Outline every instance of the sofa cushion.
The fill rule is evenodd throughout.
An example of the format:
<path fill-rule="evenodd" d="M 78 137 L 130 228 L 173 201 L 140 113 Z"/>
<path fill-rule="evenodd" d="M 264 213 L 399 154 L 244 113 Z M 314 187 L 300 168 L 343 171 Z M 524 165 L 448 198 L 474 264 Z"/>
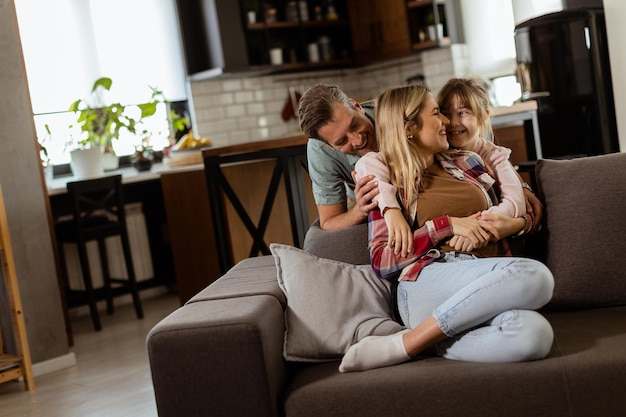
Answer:
<path fill-rule="evenodd" d="M 292 375 L 284 393 L 284 415 L 291 417 L 346 416 L 370 417 L 395 416 L 479 417 L 578 416 L 610 417 L 626 415 L 626 397 L 623 393 L 626 385 L 626 333 L 624 329 L 626 306 L 575 311 L 550 311 L 545 313 L 554 330 L 554 342 L 549 356 L 544 360 L 510 363 L 482 363 L 452 360 L 423 355 L 407 363 L 360 372 L 339 373 L 336 363 L 302 366 Z"/>
<path fill-rule="evenodd" d="M 561 308 L 571 307 L 575 308 L 626 304 L 626 208 L 626 153 L 620 153 L 566 160 L 541 160 L 537 162 L 536 171 L 539 195 L 545 205 L 544 225 L 546 237 L 546 264 L 554 274 L 555 288 L 550 306 Z"/>
<path fill-rule="evenodd" d="M 287 306 L 285 310 L 285 329 L 283 355 L 286 360 L 309 362 L 335 360 L 343 355 L 347 348 L 368 335 L 386 335 L 398 332 L 404 328 L 391 319 L 390 288 L 388 283 L 378 278 L 370 265 L 354 265 L 318 257 L 291 246 L 272 243 L 270 249 L 276 261 L 278 283 L 287 297 Z"/>

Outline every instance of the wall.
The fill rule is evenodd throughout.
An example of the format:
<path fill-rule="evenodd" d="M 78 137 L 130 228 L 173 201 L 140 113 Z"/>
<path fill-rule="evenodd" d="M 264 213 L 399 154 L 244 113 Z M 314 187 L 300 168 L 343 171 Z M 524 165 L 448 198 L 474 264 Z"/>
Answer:
<path fill-rule="evenodd" d="M 282 121 L 281 114 L 285 106 L 290 104 L 290 90 L 302 93 L 309 87 L 319 82 L 323 83 L 336 84 L 350 96 L 358 100 L 363 100 L 374 97 L 382 88 L 397 84 L 405 84 L 409 78 L 419 75 L 425 75 L 425 84 L 436 93 L 446 80 L 454 75 L 462 75 L 466 68 L 458 63 L 467 58 L 464 45 L 456 45 L 452 48 L 429 51 L 422 55 L 417 54 L 383 63 L 357 68 L 282 75 L 241 77 L 223 77 L 191 82 L 192 106 L 194 110 L 195 134 L 213 139 L 215 147 L 287 136 L 301 133 L 295 117 L 287 121 Z"/>
<path fill-rule="evenodd" d="M 34 363 L 54 360 L 68 364 L 75 363 L 73 355 L 69 353 L 61 304 L 47 214 L 47 195 L 45 191 L 38 154 L 30 101 L 23 60 L 18 33 L 13 0 L 0 0 L 0 92 L 0 141 L 2 148 L 0 155 L 0 180 L 4 193 L 10 232 L 31 354 Z M 34 369 L 37 375 L 37 369 L 43 370 L 46 365 Z"/>
<path fill-rule="evenodd" d="M 626 26 L 624 22 L 626 18 L 626 3 L 622 0 L 604 0 L 604 4 L 606 20 L 608 41 L 614 96 L 619 142 L 621 152 L 626 152 L 626 80 L 623 75 L 626 73 L 626 54 L 623 53 L 626 46 Z"/>

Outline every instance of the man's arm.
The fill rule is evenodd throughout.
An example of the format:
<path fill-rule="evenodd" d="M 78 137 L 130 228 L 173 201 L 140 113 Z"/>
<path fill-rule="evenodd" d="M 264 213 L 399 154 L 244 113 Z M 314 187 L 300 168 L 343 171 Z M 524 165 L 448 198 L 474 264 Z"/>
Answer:
<path fill-rule="evenodd" d="M 335 230 L 352 226 L 366 222 L 369 211 L 376 207 L 377 203 L 372 201 L 373 197 L 377 195 L 379 191 L 376 182 L 372 181 L 373 176 L 367 176 L 355 182 L 355 190 L 356 204 L 348 210 L 346 203 L 327 205 L 317 205 L 318 213 L 320 221 L 320 227 L 325 230 Z"/>
<path fill-rule="evenodd" d="M 541 224 L 543 215 L 543 204 L 535 194 L 529 189 L 524 187 L 523 191 L 526 201 L 526 212 L 531 215 L 532 221 L 532 227 L 530 230 L 530 234 L 534 233 L 538 229 Z"/>

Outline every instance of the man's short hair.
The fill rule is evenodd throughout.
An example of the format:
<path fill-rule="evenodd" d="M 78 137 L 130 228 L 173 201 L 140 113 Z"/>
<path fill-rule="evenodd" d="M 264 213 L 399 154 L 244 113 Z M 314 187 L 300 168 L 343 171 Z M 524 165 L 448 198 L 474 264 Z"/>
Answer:
<path fill-rule="evenodd" d="M 319 129 L 331 121 L 336 103 L 342 105 L 349 109 L 356 109 L 356 107 L 351 99 L 338 87 L 334 85 L 320 84 L 316 84 L 305 92 L 301 98 L 299 105 L 298 113 L 300 128 L 307 137 L 325 140 L 319 137 Z"/>

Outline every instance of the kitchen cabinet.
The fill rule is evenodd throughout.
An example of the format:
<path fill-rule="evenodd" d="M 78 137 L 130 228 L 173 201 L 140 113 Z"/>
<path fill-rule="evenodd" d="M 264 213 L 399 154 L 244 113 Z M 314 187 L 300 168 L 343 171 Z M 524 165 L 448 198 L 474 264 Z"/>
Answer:
<path fill-rule="evenodd" d="M 198 292 L 216 280 L 221 275 L 216 255 L 217 251 L 211 218 L 211 211 L 206 190 L 206 181 L 203 169 L 168 173 L 161 175 L 161 184 L 163 192 L 165 209 L 168 217 L 168 233 L 174 261 L 176 279 L 181 305 L 187 301 Z"/>
<path fill-rule="evenodd" d="M 188 74 L 196 79 L 227 73 L 254 71 L 273 73 L 365 64 L 402 56 L 427 48 L 440 47 L 461 41 L 460 21 L 457 17 L 458 0 L 309 0 L 176 0 Z"/>
<path fill-rule="evenodd" d="M 241 19 L 247 48 L 247 58 L 251 67 L 272 65 L 275 70 L 294 70 L 352 64 L 352 44 L 345 0 L 329 0 L 321 3 L 316 0 L 275 0 L 270 2 L 250 0 L 240 0 Z M 273 63 L 270 57 L 272 49 L 276 49 L 279 60 Z"/>
<path fill-rule="evenodd" d="M 375 0 L 347 0 L 355 60 L 359 63 L 375 62 L 383 59 L 406 55 L 411 52 L 405 0 L 390 0 L 383 2 Z"/>
<path fill-rule="evenodd" d="M 462 34 L 460 23 L 458 0 L 406 0 L 407 16 L 412 49 L 416 51 L 431 48 L 447 46 L 453 43 L 457 43 L 462 42 Z"/>

